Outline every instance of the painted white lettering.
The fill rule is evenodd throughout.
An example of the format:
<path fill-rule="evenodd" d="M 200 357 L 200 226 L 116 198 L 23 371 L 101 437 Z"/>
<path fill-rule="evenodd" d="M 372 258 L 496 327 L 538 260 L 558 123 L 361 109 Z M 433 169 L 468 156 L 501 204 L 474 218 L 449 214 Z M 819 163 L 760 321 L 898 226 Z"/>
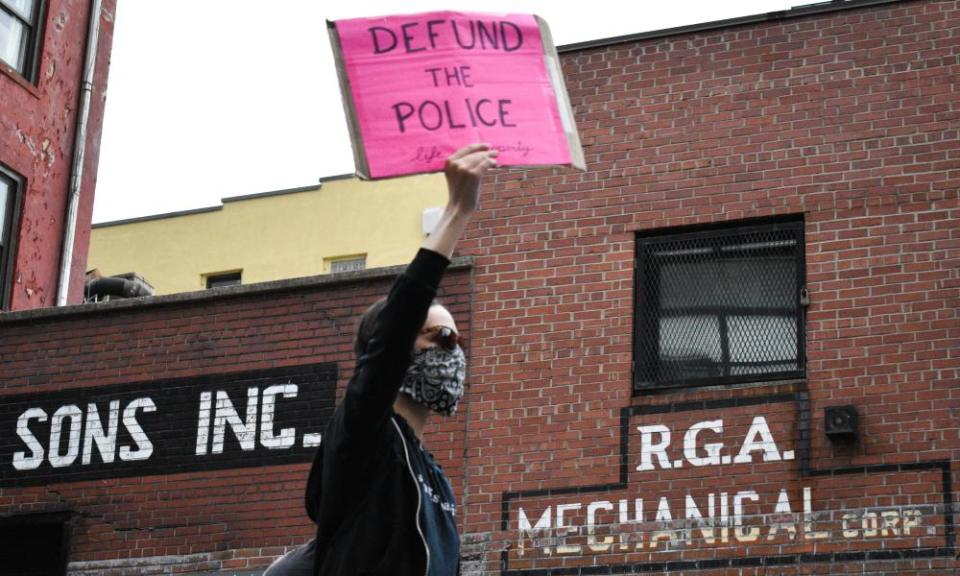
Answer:
<path fill-rule="evenodd" d="M 642 498 L 638 498 L 634 500 L 635 509 L 634 512 L 634 519 L 630 521 L 629 514 L 629 500 L 625 499 L 618 500 L 618 510 L 619 522 L 621 525 L 634 524 L 640 524 L 643 520 L 643 510 L 644 502 Z M 630 549 L 630 535 L 627 531 L 622 531 L 619 536 L 619 543 L 618 547 L 622 552 Z M 639 550 L 642 546 L 642 541 L 637 541 L 637 547 Z"/>
<path fill-rule="evenodd" d="M 715 525 L 716 509 L 715 494 L 711 493 L 708 496 L 708 516 L 709 520 L 705 521 L 699 508 L 691 495 L 687 493 L 685 501 L 685 518 L 689 521 L 685 537 L 686 542 L 692 542 L 694 538 L 693 533 L 695 529 L 700 531 L 701 536 L 706 544 L 714 544 L 716 535 Z"/>
<path fill-rule="evenodd" d="M 843 515 L 841 523 L 843 537 L 848 539 L 855 538 L 864 538 L 910 536 L 912 529 L 916 529 L 921 523 L 921 512 L 917 510 L 884 510 L 878 511 L 849 512 Z M 935 534 L 935 529 L 931 528 L 929 534 Z"/>
<path fill-rule="evenodd" d="M 673 520 L 672 515 L 667 498 L 665 496 L 660 498 L 658 505 L 658 508 L 656 513 L 655 520 L 659 522 L 670 522 Z"/>
<path fill-rule="evenodd" d="M 763 416 L 755 416 L 747 434 L 746 439 L 743 444 L 739 453 L 734 459 L 734 463 L 752 463 L 752 458 L 751 453 L 755 451 L 763 451 L 763 461 L 780 461 L 781 457 L 766 420 Z"/>
<path fill-rule="evenodd" d="M 307 448 L 316 447 L 320 446 L 322 442 L 322 433 L 305 433 L 303 436 L 302 443 L 303 447 Z"/>
<path fill-rule="evenodd" d="M 226 427 L 229 427 L 237 439 L 242 450 L 247 451 L 256 450 L 256 440 L 257 415 L 259 399 L 259 388 L 252 387 L 248 389 L 246 421 L 241 420 L 226 391 L 216 391 L 216 404 L 214 408 L 212 454 L 218 454 L 223 453 Z"/>
<path fill-rule="evenodd" d="M 561 534 L 576 534 L 577 528 L 574 526 L 564 524 L 564 514 L 569 511 L 575 511 L 580 510 L 582 504 L 578 503 L 572 504 L 565 504 L 556 506 L 556 525 L 558 541 L 556 548 L 557 554 L 580 554 L 582 549 L 581 545 L 566 545 L 566 538 Z"/>
<path fill-rule="evenodd" d="M 660 540 L 667 540 L 671 543 L 675 542 L 676 536 L 675 531 L 669 525 L 673 520 L 667 497 L 661 497 L 659 501 L 655 520 L 661 524 L 660 528 L 652 533 L 649 544 L 650 548 L 656 548 Z"/>
<path fill-rule="evenodd" d="M 638 426 L 638 429 L 641 435 L 641 462 L 637 469 L 639 471 L 646 471 L 653 470 L 657 467 L 651 462 L 655 454 L 662 469 L 671 469 L 671 464 L 666 453 L 667 446 L 669 446 L 671 433 L 667 426 L 656 424 L 658 425 Z M 660 442 L 655 444 L 652 441 L 654 434 L 660 434 Z"/>
<path fill-rule="evenodd" d="M 125 427 L 136 444 L 137 450 L 132 450 L 128 445 L 121 446 L 119 450 L 119 457 L 121 461 L 140 461 L 149 459 L 153 453 L 153 445 L 136 418 L 137 411 L 141 410 L 145 413 L 151 413 L 156 411 L 156 405 L 150 397 L 136 399 L 125 407 L 122 420 Z"/>
<path fill-rule="evenodd" d="M 587 540 L 589 548 L 594 552 L 605 552 L 610 550 L 614 540 L 612 536 L 606 536 L 598 543 L 596 536 L 596 512 L 599 510 L 613 510 L 613 504 L 608 501 L 597 501 L 589 504 L 587 510 L 587 528 L 588 538 Z"/>
<path fill-rule="evenodd" d="M 642 522 L 643 499 L 639 498 L 635 500 L 635 509 L 634 520 L 629 520 L 629 500 L 625 499 L 621 499 L 618 504 L 619 520 L 620 524 L 634 523 L 638 523 Z"/>
<path fill-rule="evenodd" d="M 30 451 L 30 457 L 23 451 L 15 452 L 13 456 L 13 465 L 15 469 L 21 471 L 37 469 L 43 462 L 45 455 L 44 447 L 37 439 L 29 428 L 30 420 L 36 420 L 39 422 L 46 422 L 48 418 L 47 414 L 42 408 L 31 408 L 22 413 L 18 419 L 17 424 L 17 434 Z"/>
<path fill-rule="evenodd" d="M 859 534 L 859 529 L 852 527 L 855 521 L 859 519 L 858 515 L 854 513 L 847 513 L 842 516 L 842 535 L 846 538 L 856 538 Z"/>
<path fill-rule="evenodd" d="M 862 535 L 865 537 L 876 537 L 879 532 L 879 520 L 878 515 L 874 512 L 866 512 L 861 518 Z"/>
<path fill-rule="evenodd" d="M 702 520 L 703 517 L 693 498 L 689 493 L 685 497 L 685 518 L 688 520 Z M 709 495 L 713 497 L 713 494 Z"/>
<path fill-rule="evenodd" d="M 898 525 L 900 520 L 900 516 L 899 512 L 895 510 L 885 511 L 881 512 L 882 524 L 880 535 L 885 537 L 888 536 L 899 536 L 899 530 Z"/>
<path fill-rule="evenodd" d="M 724 445 L 721 443 L 710 443 L 703 446 L 707 456 L 703 457 L 697 455 L 697 437 L 700 432 L 704 430 L 709 430 L 720 435 L 723 431 L 723 420 L 704 421 L 694 424 L 686 433 L 684 437 L 684 455 L 688 462 L 697 467 L 704 466 L 717 465 L 721 465 L 721 458 L 720 453 Z"/>
<path fill-rule="evenodd" d="M 212 392 L 205 391 L 200 394 L 200 402 L 198 419 L 196 445 L 195 454 L 199 456 L 207 454 L 209 442 L 209 433 L 212 404 Z"/>
<path fill-rule="evenodd" d="M 112 463 L 115 458 L 120 409 L 120 400 L 111 401 L 109 405 L 107 431 L 104 432 L 98 409 L 95 403 L 88 403 L 82 455 L 82 465 L 89 465 L 92 460 L 93 447 L 95 444 L 102 463 Z"/>
<path fill-rule="evenodd" d="M 729 495 L 725 492 L 720 492 L 720 518 L 721 522 L 720 535 L 720 543 L 726 543 L 729 541 L 729 530 L 730 526 L 729 507 Z"/>
<path fill-rule="evenodd" d="M 814 540 L 842 536 L 847 539 L 916 537 L 918 530 L 927 535 L 937 534 L 936 526 L 922 527 L 922 512 L 916 509 L 905 510 L 893 507 L 866 509 L 844 513 L 841 509 L 830 519 L 829 530 L 816 530 L 813 517 L 813 496 L 811 487 L 800 487 L 803 494 L 802 519 L 800 507 L 789 488 L 784 487 L 761 497 L 756 490 L 743 490 L 730 494 L 725 492 L 707 493 L 697 496 L 688 492 L 681 497 L 657 496 L 648 515 L 644 514 L 644 499 L 599 500 L 590 502 L 561 504 L 546 507 L 534 526 L 522 508 L 519 509 L 520 556 L 532 548 L 546 555 L 629 553 L 636 551 L 679 550 L 687 547 L 733 543 L 749 544 L 762 542 L 785 544 L 801 540 Z M 578 514 L 585 511 L 585 519 Z M 834 517 L 838 525 L 832 525 Z"/>
<path fill-rule="evenodd" d="M 831 536 L 830 531 L 814 531 L 813 527 L 812 490 L 810 487 L 803 487 L 804 539 L 825 539 Z"/>
<path fill-rule="evenodd" d="M 741 491 L 734 495 L 734 516 L 735 536 L 738 542 L 753 542 L 757 540 L 760 534 L 760 527 L 752 526 L 744 526 L 743 500 L 758 501 L 759 497 L 755 491 L 750 490 L 748 491 Z"/>
<path fill-rule="evenodd" d="M 916 528 L 920 526 L 922 516 L 920 510 L 907 510 L 903 512 L 903 534 L 907 536 L 911 535 L 911 529 Z"/>
<path fill-rule="evenodd" d="M 538 521 L 532 527 L 523 507 L 518 508 L 518 530 L 519 534 L 518 551 L 518 556 L 523 556 L 525 551 L 525 540 L 528 539 L 534 543 L 538 533 L 550 530 L 552 523 L 552 507 L 548 506 L 544 511 Z M 545 555 L 551 555 L 551 548 L 548 544 L 543 551 Z"/>
<path fill-rule="evenodd" d="M 797 535 L 797 531 L 788 494 L 786 489 L 781 489 L 778 496 L 778 500 L 774 512 L 774 516 L 766 540 L 774 540 L 781 529 L 785 529 L 789 534 L 791 540 L 795 540 Z"/>
<path fill-rule="evenodd" d="M 262 402 L 260 440 L 261 445 L 269 449 L 285 449 L 291 447 L 296 441 L 296 428 L 282 428 L 278 435 L 274 429 L 274 417 L 277 394 L 285 398 L 295 398 L 298 394 L 298 386 L 289 382 L 288 384 L 271 386 L 264 390 Z"/>
<path fill-rule="evenodd" d="M 52 416 L 48 460 L 53 468 L 63 468 L 72 465 L 76 460 L 80 453 L 81 432 L 83 421 L 83 413 L 77 405 L 67 405 L 59 408 Z M 70 420 L 66 452 L 61 454 L 60 449 L 64 420 Z"/>

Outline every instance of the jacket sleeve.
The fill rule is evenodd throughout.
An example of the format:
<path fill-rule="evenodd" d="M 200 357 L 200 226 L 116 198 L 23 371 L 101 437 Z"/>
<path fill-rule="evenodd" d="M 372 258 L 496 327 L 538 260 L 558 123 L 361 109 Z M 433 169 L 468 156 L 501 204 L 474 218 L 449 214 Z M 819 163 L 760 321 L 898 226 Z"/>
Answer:
<path fill-rule="evenodd" d="M 375 325 L 374 331 L 364 351 L 358 359 L 354 375 L 349 382 L 344 399 L 343 430 L 349 437 L 358 438 L 376 433 L 383 427 L 392 413 L 392 407 L 411 359 L 416 339 L 423 324 L 449 261 L 443 255 L 421 248 L 415 258 L 393 284 Z"/>
<path fill-rule="evenodd" d="M 415 341 L 425 319 L 449 260 L 442 255 L 422 248 L 406 269 L 395 281 L 377 320 L 372 337 L 360 357 L 341 404 L 337 407 L 312 464 L 305 495 L 307 512 L 314 521 L 318 522 L 320 493 L 324 486 L 336 492 L 349 491 L 354 481 L 377 455 L 374 445 L 375 439 L 382 436 L 411 357 Z M 324 453 L 328 461 L 327 466 L 340 469 L 324 471 Z M 322 481 L 325 475 L 329 482 Z"/>
<path fill-rule="evenodd" d="M 384 434 L 417 338 L 450 260 L 428 249 L 421 249 L 406 269 L 395 281 L 375 323 L 373 334 L 359 358 L 345 395 L 327 426 L 322 443 L 314 458 L 304 495 L 307 513 L 317 525 L 318 551 L 322 549 L 346 514 L 350 503 L 365 484 L 388 436 Z M 321 512 L 321 499 L 328 503 Z"/>

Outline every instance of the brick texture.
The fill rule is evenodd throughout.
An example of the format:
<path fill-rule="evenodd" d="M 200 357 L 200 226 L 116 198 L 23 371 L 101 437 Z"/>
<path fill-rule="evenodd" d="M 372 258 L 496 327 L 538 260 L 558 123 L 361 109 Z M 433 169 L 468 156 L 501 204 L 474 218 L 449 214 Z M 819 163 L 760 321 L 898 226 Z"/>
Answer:
<path fill-rule="evenodd" d="M 32 82 L 9 67 L 6 62 L 0 63 L 0 160 L 5 168 L 22 177 L 21 207 L 13 224 L 15 245 L 5 246 L 4 257 L 11 247 L 15 249 L 10 300 L 4 304 L 6 310 L 24 310 L 56 305 L 61 251 L 64 240 L 73 166 L 75 140 L 91 5 L 73 0 L 48 0 L 42 7 L 39 25 L 43 35 L 36 76 Z M 70 304 L 82 302 L 86 264 L 104 113 L 116 7 L 116 0 L 105 0 L 101 6 L 99 39 L 96 49 L 97 63 L 93 76 L 82 181 L 78 191 L 77 219 L 68 300 Z"/>
<path fill-rule="evenodd" d="M 211 299 L 158 298 L 151 304 L 129 307 L 107 305 L 101 312 L 91 304 L 52 318 L 41 315 L 0 322 L 0 355 L 2 394 L 7 398 L 37 398 L 49 415 L 47 423 L 32 422 L 30 427 L 47 450 L 54 409 L 75 396 L 83 413 L 93 392 L 107 390 L 97 402 L 104 428 L 108 427 L 105 408 L 114 390 L 135 390 L 150 397 L 152 383 L 164 380 L 202 385 L 212 377 L 228 381 L 231 375 L 320 364 L 338 367 L 338 398 L 352 372 L 354 324 L 364 309 L 389 289 L 389 277 L 266 291 L 226 289 Z M 70 550 L 71 574 L 159 574 L 222 571 L 226 573 L 258 573 L 278 555 L 308 540 L 313 530 L 302 504 L 310 456 L 295 464 L 277 465 L 261 450 L 247 454 L 237 452 L 237 439 L 227 428 L 224 455 L 235 460 L 237 467 L 208 471 L 183 459 L 177 463 L 185 471 L 71 482 L 69 475 L 83 473 L 82 457 L 58 472 L 46 463 L 38 470 L 49 475 L 42 485 L 18 487 L 8 483 L 0 489 L 0 516 L 73 510 Z M 436 457 L 443 462 L 457 492 L 463 494 L 465 417 L 459 416 L 432 428 L 428 437 Z M 465 334 L 469 334 L 469 270 L 451 270 L 444 281 L 441 297 Z M 278 423 L 321 430 L 329 411 L 322 407 L 312 414 L 290 400 L 276 400 Z M 176 405 L 158 401 L 157 414 L 198 413 L 196 395 Z M 230 395 L 241 420 L 248 402 L 242 391 L 259 383 L 246 377 Z M 149 436 L 153 435 L 151 414 L 139 413 L 138 420 Z M 191 448 L 198 431 L 192 424 L 180 432 Z M 94 448 L 91 468 L 102 467 L 102 455 Z M 58 444 L 61 455 L 69 451 L 66 430 Z M 121 432 L 116 444 L 134 443 Z M 154 437 L 155 459 L 162 449 Z M 8 433 L 16 439 L 15 420 Z M 30 453 L 22 443 L 17 449 Z"/>
<path fill-rule="evenodd" d="M 474 264 L 445 279 L 448 302 L 470 338 L 470 393 L 460 415 L 431 429 L 427 441 L 450 474 L 459 500 L 464 574 L 606 574 L 660 572 L 703 574 L 944 574 L 956 571 L 957 461 L 960 454 L 960 321 L 960 123 L 956 79 L 960 74 L 960 2 L 910 1 L 567 51 L 562 63 L 587 158 L 586 172 L 563 169 L 501 170 L 485 185 L 481 209 L 460 249 Z M 805 379 L 633 395 L 634 238 L 638 232 L 783 215 L 802 217 L 805 229 L 807 309 Z M 352 319 L 388 285 L 381 279 L 334 286 L 321 286 L 0 323 L 3 394 L 48 392 L 326 362 L 337 363 L 340 391 L 349 374 Z M 282 551 L 303 542 L 311 532 L 300 503 L 306 463 L 1 489 L 0 512 L 7 514 L 66 509 L 78 511 L 70 557 L 75 574 L 257 573 Z M 860 436 L 853 445 L 833 444 L 824 435 L 823 408 L 854 404 L 860 413 Z M 663 461 L 643 448 L 643 431 L 666 425 L 673 435 Z M 692 465 L 711 440 L 723 443 L 721 465 Z M 703 430 L 690 455 L 683 442 L 695 424 L 722 421 L 722 432 Z"/>
<path fill-rule="evenodd" d="M 471 574 L 498 573 L 503 566 L 542 575 L 551 568 L 637 571 L 753 574 L 776 573 L 939 574 L 954 569 L 950 505 L 944 505 L 944 489 L 956 492 L 955 463 L 958 455 L 960 243 L 960 154 L 956 81 L 960 66 L 958 2 L 906 2 L 885 6 L 582 49 L 564 54 L 563 67 L 587 158 L 587 172 L 555 169 L 503 170 L 485 193 L 482 215 L 464 249 L 476 262 L 472 375 L 474 400 L 468 425 L 467 508 Z M 632 397 L 634 241 L 636 232 L 781 215 L 802 215 L 805 224 L 807 285 L 812 299 L 807 318 L 807 377 L 803 381 Z M 786 428 L 773 435 L 799 449 L 807 443 L 806 461 L 740 467 L 636 473 L 640 418 L 629 417 L 627 488 L 563 493 L 570 488 L 618 484 L 623 407 L 730 401 L 775 394 L 805 394 L 803 403 L 756 405 L 747 411 Z M 646 497 L 646 539 L 655 531 L 658 497 L 667 495 L 674 519 L 684 517 L 684 495 L 691 492 L 704 509 L 707 494 L 752 489 L 773 494 L 753 512 L 772 513 L 778 489 L 786 487 L 795 513 L 803 485 L 812 489 L 814 510 L 835 518 L 830 539 L 775 538 L 758 543 L 677 544 L 664 537 L 656 549 L 589 551 L 584 526 L 589 502 L 629 500 Z M 926 505 L 931 532 L 886 537 L 842 536 L 842 515 Z M 832 445 L 824 435 L 823 407 L 853 403 L 860 411 L 861 438 L 854 446 Z M 649 419 L 682 431 L 694 421 L 725 418 L 725 437 L 742 438 L 748 422 L 734 423 L 739 410 L 702 410 Z M 554 516 L 546 544 L 520 557 L 517 513 L 521 506 L 534 524 L 551 502 Z M 883 562 L 857 559 L 857 551 L 944 546 L 941 558 Z M 951 461 L 946 474 L 939 467 L 908 473 L 827 474 L 827 469 Z M 580 505 L 566 513 L 569 554 L 558 551 L 557 504 Z M 760 567 L 694 565 L 697 560 L 766 558 Z M 511 501 L 504 531 L 503 494 L 539 491 L 551 494 Z M 617 522 L 617 511 L 598 510 L 597 525 Z M 836 552 L 851 554 L 826 560 L 801 556 Z M 802 437 L 798 427 L 805 414 L 809 427 Z"/>

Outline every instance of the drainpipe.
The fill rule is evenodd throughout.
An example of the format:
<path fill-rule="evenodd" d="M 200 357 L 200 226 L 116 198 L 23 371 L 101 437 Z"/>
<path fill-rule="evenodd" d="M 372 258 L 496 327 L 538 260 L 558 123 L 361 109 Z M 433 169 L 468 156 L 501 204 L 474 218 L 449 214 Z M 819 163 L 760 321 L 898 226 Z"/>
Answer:
<path fill-rule="evenodd" d="M 86 46 L 85 61 L 81 85 L 80 102 L 74 142 L 67 215 L 62 250 L 57 296 L 57 306 L 63 306 L 67 303 L 80 196 L 80 191 L 82 179 L 90 109 L 92 96 L 100 26 L 102 0 L 92 0 Z"/>

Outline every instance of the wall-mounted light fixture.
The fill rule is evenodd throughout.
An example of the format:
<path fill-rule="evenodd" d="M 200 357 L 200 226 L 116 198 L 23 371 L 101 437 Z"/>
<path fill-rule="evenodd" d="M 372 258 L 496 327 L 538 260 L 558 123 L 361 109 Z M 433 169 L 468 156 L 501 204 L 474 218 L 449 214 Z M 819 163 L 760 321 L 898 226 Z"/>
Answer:
<path fill-rule="evenodd" d="M 851 405 L 845 405 L 843 406 L 836 406 L 826 407 L 824 411 L 825 433 L 831 441 L 838 442 L 850 442 L 855 441 L 858 433 L 858 414 L 855 406 Z"/>

